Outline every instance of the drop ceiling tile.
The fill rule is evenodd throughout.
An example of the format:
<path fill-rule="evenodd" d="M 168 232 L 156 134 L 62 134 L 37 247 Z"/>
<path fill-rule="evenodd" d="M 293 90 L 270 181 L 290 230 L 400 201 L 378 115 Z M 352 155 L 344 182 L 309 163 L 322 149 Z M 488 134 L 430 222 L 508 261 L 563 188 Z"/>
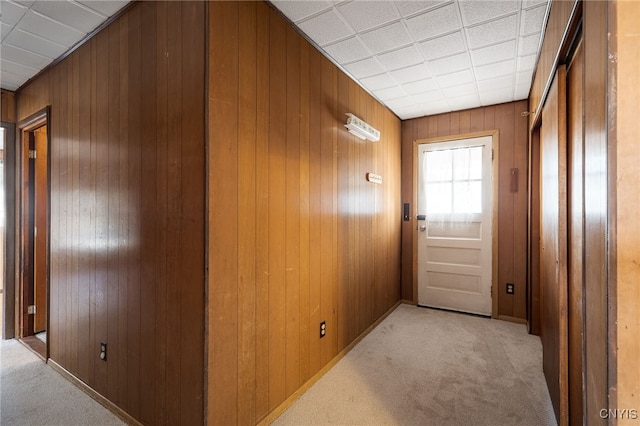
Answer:
<path fill-rule="evenodd" d="M 287 0 L 283 1 L 275 0 L 271 2 L 286 16 L 293 22 L 296 22 L 333 7 L 331 3 L 326 1 L 293 1 Z"/>
<path fill-rule="evenodd" d="M 407 96 L 406 92 L 399 86 L 394 86 L 392 87 L 378 90 L 373 92 L 381 101 L 386 101 L 403 97 Z"/>
<path fill-rule="evenodd" d="M 374 53 L 379 53 L 406 46 L 412 42 L 412 40 L 401 22 L 397 22 L 372 31 L 361 34 L 361 39 L 370 50 Z"/>
<path fill-rule="evenodd" d="M 19 28 L 30 33 L 63 45 L 71 46 L 81 39 L 85 34 L 44 16 L 34 11 L 30 10 L 19 24 Z"/>
<path fill-rule="evenodd" d="M 367 30 L 384 24 L 400 18 L 399 14 L 394 6 L 393 2 L 367 1 L 353 1 L 348 3 L 343 3 L 338 6 L 338 10 L 351 26 L 358 32 Z"/>
<path fill-rule="evenodd" d="M 540 32 L 542 27 L 546 11 L 546 6 L 544 4 L 537 7 L 525 10 L 522 14 L 522 20 L 520 28 L 520 35 L 525 35 Z"/>
<path fill-rule="evenodd" d="M 456 86 L 452 86 L 448 88 L 443 89 L 442 91 L 447 98 L 459 97 L 463 96 L 472 97 L 477 97 L 477 93 L 478 91 L 476 87 L 475 83 L 469 83 L 465 84 Z"/>
<path fill-rule="evenodd" d="M 481 105 L 485 106 L 498 104 L 512 101 L 513 97 L 511 93 L 508 93 L 506 96 L 504 93 L 489 91 L 491 92 L 481 92 L 479 96 L 480 96 Z"/>
<path fill-rule="evenodd" d="M 535 33 L 521 38 L 519 38 L 518 55 L 523 56 L 534 54 L 536 55 L 540 39 L 540 33 Z"/>
<path fill-rule="evenodd" d="M 2 58 L 14 62 L 28 66 L 37 69 L 42 69 L 52 61 L 51 59 L 31 52 L 26 50 L 15 47 L 5 43 L 2 46 Z"/>
<path fill-rule="evenodd" d="M 433 78 L 426 79 L 402 85 L 406 92 L 413 94 L 418 94 L 431 91 L 438 90 L 438 86 L 436 82 Z"/>
<path fill-rule="evenodd" d="M 339 63 L 345 64 L 369 57 L 371 56 L 371 54 L 360 40 L 356 36 L 348 39 L 325 47 L 324 50 Z"/>
<path fill-rule="evenodd" d="M 536 58 L 536 54 L 532 54 L 534 55 L 530 55 L 518 58 L 517 71 L 518 72 L 531 71 L 535 68 Z"/>
<path fill-rule="evenodd" d="M 461 31 L 457 31 L 457 32 L 422 42 L 419 45 L 425 58 L 428 60 L 436 59 L 442 57 L 462 52 L 466 50 L 466 46 Z"/>
<path fill-rule="evenodd" d="M 109 17 L 113 15 L 129 3 L 129 0 L 78 0 L 78 2 L 103 15 L 106 17 Z"/>
<path fill-rule="evenodd" d="M 7 25 L 13 26 L 19 22 L 20 20 L 28 10 L 28 8 L 19 4 L 8 1 L 3 0 L 0 6 L 0 22 L 1 22 Z"/>
<path fill-rule="evenodd" d="M 500 19 L 472 27 L 466 28 L 467 40 L 470 48 L 474 49 L 502 42 L 511 39 L 515 39 L 517 30 L 518 18 L 518 14 L 514 14 Z"/>
<path fill-rule="evenodd" d="M 405 107 L 400 107 L 392 108 L 393 111 L 400 119 L 405 120 L 413 118 L 425 116 L 425 112 L 417 105 L 413 105 Z"/>
<path fill-rule="evenodd" d="M 436 79 L 440 87 L 444 87 L 443 88 L 466 83 L 474 81 L 474 77 L 472 71 L 469 69 L 457 72 L 443 75 L 437 77 Z"/>
<path fill-rule="evenodd" d="M 67 49 L 66 47 L 26 32 L 16 28 L 2 41 L 17 47 L 33 52 L 51 59 L 55 59 L 64 53 Z"/>
<path fill-rule="evenodd" d="M 441 75 L 459 71 L 470 68 L 470 63 L 468 55 L 466 52 L 459 54 L 439 59 L 433 61 L 429 61 L 428 65 L 430 70 L 432 71 L 434 75 Z"/>
<path fill-rule="evenodd" d="M 319 45 L 323 46 L 354 34 L 339 17 L 337 13 L 332 9 L 330 10 L 300 23 L 299 26 L 305 33 Z"/>
<path fill-rule="evenodd" d="M 530 85 L 531 83 L 533 71 L 526 71 L 524 72 L 518 72 L 516 75 L 515 85 Z"/>
<path fill-rule="evenodd" d="M 408 97 L 403 97 L 395 99 L 389 100 L 385 102 L 386 106 L 393 110 L 397 108 L 401 108 L 413 105 L 415 101 L 411 98 L 407 96 Z"/>
<path fill-rule="evenodd" d="M 473 95 L 447 98 L 447 102 L 449 106 L 450 110 L 459 110 L 468 109 L 476 107 L 480 105 L 480 100 L 478 94 L 471 94 Z"/>
<path fill-rule="evenodd" d="M 398 83 L 403 84 L 416 81 L 425 79 L 432 76 L 427 68 L 424 64 L 416 65 L 402 69 L 397 70 L 390 72 L 391 75 Z"/>
<path fill-rule="evenodd" d="M 530 84 L 525 84 L 523 85 L 517 85 L 515 89 L 514 98 L 514 100 L 528 99 L 530 90 Z"/>
<path fill-rule="evenodd" d="M 476 66 L 484 65 L 502 61 L 513 58 L 515 56 L 516 42 L 514 39 L 506 42 L 470 51 L 473 63 Z"/>
<path fill-rule="evenodd" d="M 30 67 L 16 62 L 10 61 L 3 57 L 0 61 L 0 69 L 2 69 L 2 72 L 8 72 L 12 74 L 20 76 L 25 75 L 31 76 L 40 71 L 36 68 Z"/>
<path fill-rule="evenodd" d="M 540 4 L 543 3 L 546 5 L 548 2 L 548 0 L 524 0 L 523 5 L 523 9 L 529 8 Z"/>
<path fill-rule="evenodd" d="M 384 73 L 384 69 L 374 58 L 370 58 L 362 61 L 356 62 L 345 66 L 346 70 L 354 76 L 355 78 L 360 79 L 371 76 Z"/>
<path fill-rule="evenodd" d="M 428 92 L 417 94 L 411 96 L 417 104 L 433 104 L 441 101 L 445 99 L 444 94 L 439 90 L 436 90 Z"/>
<path fill-rule="evenodd" d="M 9 25 L 3 24 L 5 23 L 0 23 L 0 40 L 4 40 L 4 39 L 9 33 L 12 29 L 13 27 Z"/>
<path fill-rule="evenodd" d="M 33 9 L 42 14 L 57 21 L 84 33 L 89 33 L 103 22 L 104 16 L 101 15 L 81 4 L 67 1 L 40 1 L 34 4 Z"/>
<path fill-rule="evenodd" d="M 360 81 L 365 87 L 371 91 L 373 91 L 390 87 L 397 85 L 396 81 L 388 74 L 379 75 L 362 79 Z"/>
<path fill-rule="evenodd" d="M 380 62 L 386 69 L 391 71 L 422 63 L 424 60 L 417 48 L 412 45 L 405 48 L 403 48 L 387 53 L 376 56 Z"/>
<path fill-rule="evenodd" d="M 512 73 L 504 76 L 485 80 L 477 81 L 478 89 L 481 92 L 485 92 L 497 90 L 501 90 L 506 88 L 511 89 L 513 88 L 514 80 Z"/>
<path fill-rule="evenodd" d="M 447 103 L 445 99 L 444 101 L 436 103 L 428 103 L 420 105 L 423 111 L 424 111 L 424 115 L 428 116 L 435 115 L 451 111 L 452 110 Z"/>
<path fill-rule="evenodd" d="M 460 21 L 455 4 L 450 4 L 445 6 L 429 11 L 406 20 L 407 26 L 415 41 L 419 41 L 439 35 L 451 32 L 462 27 Z"/>
<path fill-rule="evenodd" d="M 498 1 L 459 1 L 459 4 L 463 21 L 465 25 L 472 25 L 481 22 L 494 19 L 498 17 L 518 11 L 520 8 L 520 2 L 512 0 L 500 0 Z"/>
<path fill-rule="evenodd" d="M 20 87 L 23 83 L 27 81 L 27 78 L 10 73 L 3 69 L 0 78 L 0 82 L 3 89 L 14 91 Z"/>
<path fill-rule="evenodd" d="M 501 62 L 482 66 L 478 66 L 474 68 L 476 77 L 479 81 L 480 80 L 490 79 L 514 73 L 515 60 L 511 59 L 506 61 Z"/>
<path fill-rule="evenodd" d="M 14 3 L 17 3 L 27 7 L 29 7 L 35 3 L 37 1 L 35 0 L 13 0 Z"/>
<path fill-rule="evenodd" d="M 400 13 L 403 17 L 407 17 L 426 10 L 434 8 L 450 0 L 430 1 L 418 1 L 414 0 L 412 1 L 396 1 L 396 5 Z"/>

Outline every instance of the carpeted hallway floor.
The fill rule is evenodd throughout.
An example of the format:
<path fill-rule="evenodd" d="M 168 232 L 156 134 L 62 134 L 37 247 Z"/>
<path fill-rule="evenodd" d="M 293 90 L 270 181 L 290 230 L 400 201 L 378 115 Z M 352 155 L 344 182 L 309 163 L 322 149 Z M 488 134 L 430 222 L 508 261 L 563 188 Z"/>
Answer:
<path fill-rule="evenodd" d="M 275 421 L 272 425 L 411 425 L 464 426 L 543 426 L 556 424 L 542 369 L 542 350 L 539 338 L 527 334 L 525 326 L 507 322 L 405 305 L 401 305 Z"/>
<path fill-rule="evenodd" d="M 0 344 L 0 425 L 23 426 L 47 425 L 58 426 L 76 426 L 125 425 L 121 420 L 55 371 L 16 340 L 2 340 Z"/>

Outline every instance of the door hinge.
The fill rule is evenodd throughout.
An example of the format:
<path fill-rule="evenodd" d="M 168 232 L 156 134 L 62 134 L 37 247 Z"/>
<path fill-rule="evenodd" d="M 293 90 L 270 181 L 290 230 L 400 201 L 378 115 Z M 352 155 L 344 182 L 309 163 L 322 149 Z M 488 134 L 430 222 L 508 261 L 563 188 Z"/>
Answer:
<path fill-rule="evenodd" d="M 32 315 L 36 314 L 36 306 L 34 305 L 29 305 L 27 308 L 27 313 L 28 315 Z"/>
<path fill-rule="evenodd" d="M 37 157 L 37 151 L 35 150 L 29 150 L 28 154 L 28 158 L 31 159 L 36 159 Z"/>

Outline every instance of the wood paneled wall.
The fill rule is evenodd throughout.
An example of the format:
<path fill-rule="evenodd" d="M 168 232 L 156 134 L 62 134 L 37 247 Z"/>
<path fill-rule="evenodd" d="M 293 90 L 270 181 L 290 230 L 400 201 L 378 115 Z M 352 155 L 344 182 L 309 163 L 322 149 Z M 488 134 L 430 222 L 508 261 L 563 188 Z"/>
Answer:
<path fill-rule="evenodd" d="M 1 90 L 0 103 L 0 121 L 7 123 L 15 123 L 15 96 L 14 92 L 7 91 L 5 90 Z"/>
<path fill-rule="evenodd" d="M 527 111 L 527 101 L 514 102 L 402 121 L 402 203 L 412 203 L 414 198 L 413 178 L 414 142 L 419 139 L 451 136 L 473 132 L 498 129 L 499 133 L 499 162 L 498 225 L 499 229 L 498 254 L 499 261 L 498 266 L 498 296 L 498 315 L 522 320 L 526 319 L 526 261 L 527 239 L 526 235 L 527 201 L 526 183 L 527 169 L 527 118 L 520 115 Z M 413 269 L 414 257 L 418 255 L 413 253 L 413 232 L 415 232 L 415 206 L 411 205 L 411 221 L 402 223 L 402 298 L 411 301 L 417 300 L 417 295 L 413 294 Z M 511 168 L 519 168 L 518 192 L 511 192 Z M 515 283 L 515 294 L 506 294 L 506 283 Z"/>
<path fill-rule="evenodd" d="M 213 2 L 209 4 L 209 164 L 208 395 L 207 416 L 209 424 L 254 424 L 284 401 L 400 299 L 400 167 L 400 121 L 328 61 L 264 2 Z M 363 142 L 348 133 L 344 127 L 346 111 L 356 114 L 382 132 L 380 143 Z M 384 176 L 382 186 L 366 182 L 367 171 Z M 319 338 L 320 321 L 326 321 L 327 337 Z"/>
<path fill-rule="evenodd" d="M 16 93 L 20 120 L 50 104 L 51 108 L 50 177 L 50 313 L 48 340 L 52 359 L 135 418 L 146 424 L 202 424 L 204 415 L 205 175 L 205 4 L 201 2 L 140 2 L 53 68 Z M 99 342 L 107 342 L 107 362 L 99 360 Z"/>
<path fill-rule="evenodd" d="M 610 88 L 609 96 L 617 100 L 616 107 L 613 111 L 616 125 L 610 131 L 610 142 L 616 145 L 616 163 L 615 178 L 616 188 L 615 235 L 617 255 L 615 260 L 616 276 L 616 310 L 617 332 L 615 344 L 617 351 L 615 408 L 636 407 L 640 410 L 640 364 L 637 357 L 640 352 L 640 281 L 640 257 L 638 247 L 640 240 L 640 221 L 638 221 L 638 211 L 640 207 L 640 193 L 637 186 L 640 181 L 640 153 L 637 148 L 640 137 L 640 108 L 638 102 L 640 95 L 640 85 L 637 78 L 640 67 L 640 57 L 638 53 L 638 37 L 637 24 L 640 20 L 640 3 L 634 2 L 618 1 L 609 6 L 609 28 L 613 29 L 614 36 L 610 39 L 610 50 L 616 54 L 617 62 L 610 61 L 609 66 L 614 68 L 618 89 Z M 636 420 L 630 418 L 618 422 L 619 425 L 633 424 Z"/>

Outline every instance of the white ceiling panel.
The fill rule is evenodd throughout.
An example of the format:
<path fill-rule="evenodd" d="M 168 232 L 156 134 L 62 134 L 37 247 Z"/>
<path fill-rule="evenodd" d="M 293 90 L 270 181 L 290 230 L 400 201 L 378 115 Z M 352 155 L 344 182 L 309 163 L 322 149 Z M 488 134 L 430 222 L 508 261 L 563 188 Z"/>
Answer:
<path fill-rule="evenodd" d="M 477 84 L 479 92 L 500 91 L 506 89 L 513 90 L 513 82 L 514 78 L 512 74 L 509 74 L 504 76 L 485 80 L 478 81 Z"/>
<path fill-rule="evenodd" d="M 467 52 L 447 57 L 432 61 L 428 63 L 429 68 L 433 74 L 437 76 L 442 75 L 448 74 L 459 71 L 464 70 L 469 68 L 470 66 L 469 56 Z"/>
<path fill-rule="evenodd" d="M 518 66 L 517 71 L 519 72 L 528 71 L 532 71 L 535 67 L 536 59 L 536 55 L 528 55 L 530 56 L 519 57 L 518 60 Z"/>
<path fill-rule="evenodd" d="M 413 42 L 412 39 L 401 22 L 397 22 L 369 32 L 363 32 L 360 36 L 367 47 L 374 53 L 379 53 L 404 47 Z"/>
<path fill-rule="evenodd" d="M 85 37 L 102 23 L 128 3 L 128 1 L 115 0 L 109 1 L 93 1 L 89 0 L 81 2 L 70 0 L 11 1 L 1 0 L 0 7 L 2 26 L 2 42 L 0 46 L 0 55 L 3 65 L 0 76 L 0 87 L 10 90 L 15 90 Z"/>
<path fill-rule="evenodd" d="M 390 100 L 386 101 L 387 106 L 394 109 L 397 108 L 401 108 L 413 106 L 414 102 L 410 97 L 406 96 L 407 97 L 403 97 Z"/>
<path fill-rule="evenodd" d="M 333 58 L 338 62 L 343 64 L 352 62 L 369 57 L 371 54 L 365 46 L 359 39 L 358 37 L 353 37 L 348 39 L 347 39 L 325 47 L 324 50 Z"/>
<path fill-rule="evenodd" d="M 540 40 L 541 33 L 534 33 L 534 34 L 522 37 L 520 37 L 519 42 L 518 55 L 521 56 L 536 54 Z"/>
<path fill-rule="evenodd" d="M 387 88 L 394 86 L 398 84 L 390 75 L 385 73 L 386 74 L 381 74 L 376 76 L 365 78 L 361 80 L 366 86 L 372 90 L 377 90 Z"/>
<path fill-rule="evenodd" d="M 471 94 L 469 95 L 462 96 L 451 98 L 447 98 L 447 102 L 450 110 L 460 110 L 473 108 L 481 105 L 480 97 L 476 94 Z"/>
<path fill-rule="evenodd" d="M 1 58 L 17 63 L 22 64 L 37 70 L 42 69 L 51 62 L 51 59 L 46 57 L 8 44 L 3 44 L 2 49 Z"/>
<path fill-rule="evenodd" d="M 406 24 L 411 34 L 417 42 L 426 39 L 439 35 L 451 32 L 462 27 L 461 25 L 456 4 L 452 3 L 407 19 Z"/>
<path fill-rule="evenodd" d="M 32 34 L 45 38 L 62 45 L 70 45 L 82 38 L 85 34 L 66 25 L 38 13 L 30 9 L 20 23 L 20 28 Z"/>
<path fill-rule="evenodd" d="M 106 17 L 109 17 L 113 15 L 128 4 L 130 2 L 127 0 L 78 0 L 78 2 L 101 14 Z"/>
<path fill-rule="evenodd" d="M 374 92 L 380 99 L 384 100 L 388 100 L 400 98 L 407 96 L 406 92 L 401 87 L 396 85 L 392 87 L 375 91 Z"/>
<path fill-rule="evenodd" d="M 438 6 L 451 1 L 452 0 L 426 1 L 419 1 L 413 0 L 411 1 L 396 1 L 395 3 L 398 10 L 403 17 L 408 17 L 417 13 L 432 9 Z"/>
<path fill-rule="evenodd" d="M 5 24 L 11 26 L 16 25 L 28 10 L 28 8 L 22 5 L 8 1 L 4 0 L 0 2 L 0 21 Z"/>
<path fill-rule="evenodd" d="M 49 58 L 54 59 L 63 54 L 67 49 L 66 47 L 57 43 L 29 33 L 17 28 L 14 28 L 3 41 L 3 44 L 10 44 Z"/>
<path fill-rule="evenodd" d="M 426 104 L 430 104 L 434 105 L 444 100 L 445 98 L 441 90 L 436 90 L 434 91 L 426 92 L 412 95 L 411 97 L 415 100 L 417 104 L 423 105 Z"/>
<path fill-rule="evenodd" d="M 514 14 L 509 16 L 475 26 L 466 28 L 467 40 L 470 48 L 475 49 L 481 47 L 506 41 L 511 39 L 515 39 L 517 35 L 518 14 Z"/>
<path fill-rule="evenodd" d="M 506 42 L 478 49 L 472 50 L 471 53 L 473 64 L 477 66 L 498 62 L 513 58 L 516 50 L 516 40 L 511 40 Z"/>
<path fill-rule="evenodd" d="M 453 33 L 425 41 L 419 43 L 422 52 L 425 59 L 430 60 L 439 58 L 466 51 L 467 48 L 464 39 L 464 37 L 461 31 L 458 31 Z"/>
<path fill-rule="evenodd" d="M 429 78 L 427 79 L 421 80 L 410 83 L 405 84 L 402 86 L 408 93 L 417 94 L 438 90 L 438 86 L 434 78 Z"/>
<path fill-rule="evenodd" d="M 385 71 L 375 58 L 369 58 L 361 61 L 346 65 L 345 67 L 355 78 L 362 79 L 371 76 L 384 73 Z"/>
<path fill-rule="evenodd" d="M 459 3 L 463 21 L 467 25 L 471 25 L 493 19 L 519 11 L 520 5 L 518 1 L 510 0 L 500 0 L 498 1 L 463 1 Z"/>
<path fill-rule="evenodd" d="M 514 58 L 509 60 L 505 61 L 487 65 L 479 66 L 475 67 L 474 70 L 477 80 L 482 80 L 489 79 L 506 75 L 513 75 L 515 68 L 515 62 Z"/>
<path fill-rule="evenodd" d="M 401 69 L 390 72 L 393 78 L 400 84 L 406 84 L 431 77 L 431 74 L 424 63 L 417 65 Z"/>
<path fill-rule="evenodd" d="M 325 1 L 303 1 L 277 0 L 272 2 L 280 10 L 290 19 L 294 22 L 296 22 L 332 8 L 332 3 Z"/>
<path fill-rule="evenodd" d="M 342 3 L 337 6 L 340 12 L 357 32 L 365 31 L 385 24 L 400 18 L 396 8 L 392 2 L 368 1 L 352 1 L 347 3 Z"/>
<path fill-rule="evenodd" d="M 41 1 L 33 4 L 33 9 L 41 14 L 86 34 L 90 32 L 104 21 L 105 17 L 81 4 L 69 1 Z"/>
<path fill-rule="evenodd" d="M 457 86 L 453 86 L 448 88 L 443 89 L 442 91 L 445 96 L 449 98 L 453 97 L 470 96 L 475 96 L 477 92 L 475 81 L 471 83 L 469 83 Z"/>
<path fill-rule="evenodd" d="M 387 70 L 392 71 L 398 69 L 405 68 L 414 65 L 423 63 L 424 61 L 423 57 L 415 46 L 412 45 L 407 47 L 392 51 L 378 56 L 380 62 Z"/>
<path fill-rule="evenodd" d="M 441 88 L 468 83 L 474 81 L 474 76 L 471 70 L 469 69 L 461 71 L 445 74 L 437 77 L 436 80 Z"/>
<path fill-rule="evenodd" d="M 0 23 L 0 40 L 3 40 L 9 33 L 13 28 L 12 26 L 2 23 Z"/>
<path fill-rule="evenodd" d="M 540 32 L 541 27 L 544 20 L 546 9 L 546 5 L 543 4 L 534 8 L 525 10 L 522 15 L 522 21 L 520 34 L 525 35 Z"/>
<path fill-rule="evenodd" d="M 340 17 L 336 10 L 330 9 L 328 11 L 304 21 L 300 22 L 299 27 L 319 45 L 322 46 L 353 35 L 354 31 L 348 27 Z"/>

